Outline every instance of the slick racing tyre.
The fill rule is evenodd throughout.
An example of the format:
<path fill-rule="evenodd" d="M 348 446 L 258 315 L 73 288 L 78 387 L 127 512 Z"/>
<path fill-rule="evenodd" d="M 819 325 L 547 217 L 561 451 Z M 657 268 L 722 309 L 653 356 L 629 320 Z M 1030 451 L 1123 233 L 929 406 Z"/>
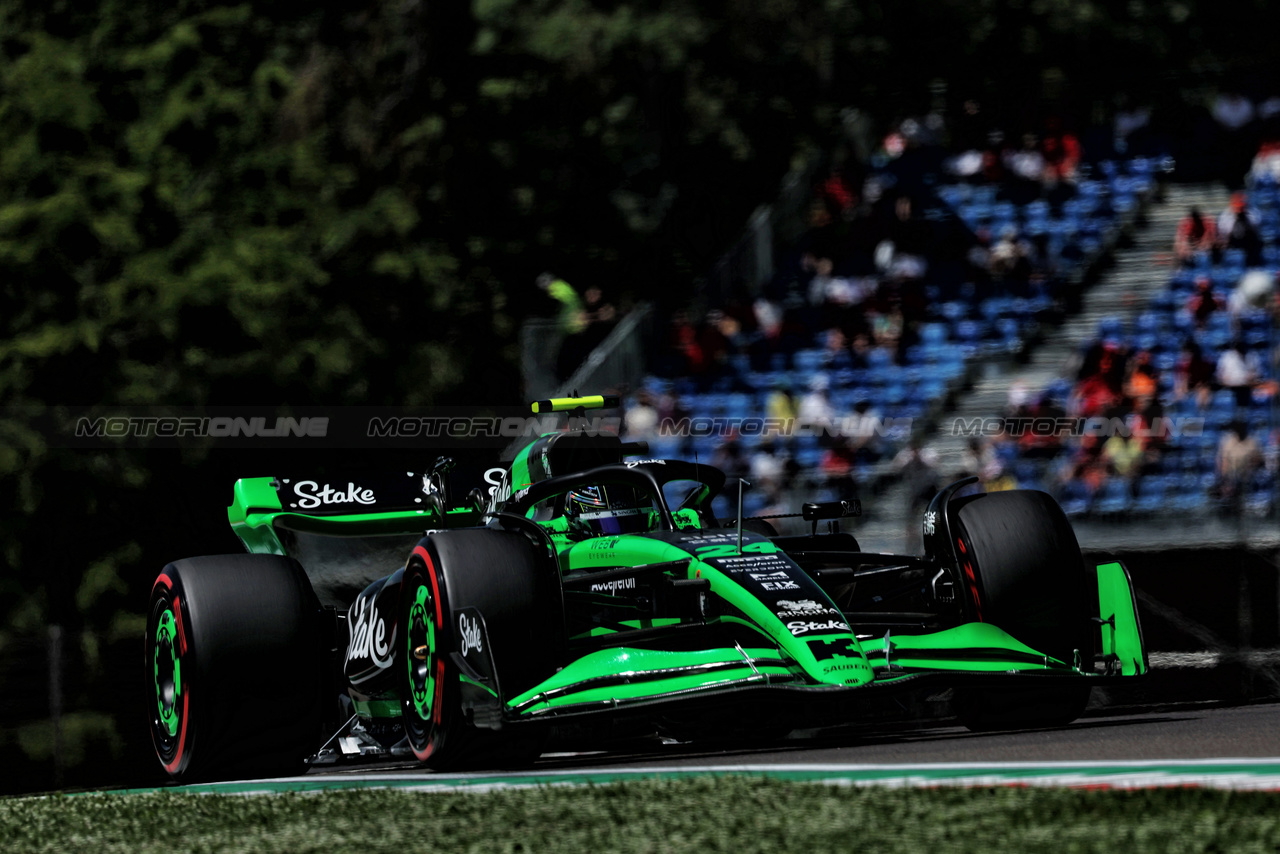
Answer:
<path fill-rule="evenodd" d="M 166 772 L 180 782 L 303 773 L 305 760 L 321 744 L 320 606 L 300 565 L 282 556 L 245 554 L 192 558 L 168 564 L 153 583 L 145 639 L 145 667 L 151 694 L 150 730 L 156 755 Z"/>
<path fill-rule="evenodd" d="M 1043 491 L 1017 490 L 976 495 L 958 504 L 955 548 L 965 591 L 965 606 L 970 619 L 991 623 L 1031 647 L 1071 666 L 1078 651 L 1082 663 L 1093 661 L 1092 629 L 1089 622 L 1089 598 L 1085 563 L 1070 523 L 1057 503 Z M 1062 725 L 1071 722 L 1086 709 L 1091 687 L 1083 678 L 1061 677 L 1066 682 L 1030 688 L 966 687 L 956 689 L 955 709 L 963 724 L 973 730 Z"/>
<path fill-rule="evenodd" d="M 410 747 L 420 761 L 438 770 L 472 767 L 508 767 L 528 764 L 541 753 L 542 736 L 526 726 L 501 728 L 496 695 L 486 721 L 480 722 L 475 709 L 463 709 L 463 665 L 474 660 L 493 672 L 487 688 L 474 688 L 510 699 L 553 674 L 557 633 L 562 631 L 557 604 L 558 586 L 553 567 L 541 566 L 527 538 L 519 533 L 487 528 L 437 532 L 418 543 L 405 569 L 398 623 L 405 628 L 399 641 L 402 717 Z"/>

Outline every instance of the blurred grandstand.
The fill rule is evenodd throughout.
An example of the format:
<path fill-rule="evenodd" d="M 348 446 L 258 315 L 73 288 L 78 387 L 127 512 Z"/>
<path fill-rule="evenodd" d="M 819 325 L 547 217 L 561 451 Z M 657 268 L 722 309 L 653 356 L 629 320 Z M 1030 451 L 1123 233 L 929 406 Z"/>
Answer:
<path fill-rule="evenodd" d="M 1158 157 L 1092 159 L 1074 138 L 1057 130 L 980 150 L 946 150 L 916 125 L 892 131 L 870 164 L 815 170 L 805 232 L 793 244 L 764 253 L 777 264 L 772 278 L 754 274 L 732 289 L 718 279 L 712 299 L 669 314 L 649 346 L 648 370 L 629 396 L 628 432 L 650 443 L 655 455 L 710 461 L 752 483 L 744 508 L 750 516 L 792 511 L 803 498 L 872 497 L 863 527 L 876 547 L 912 547 L 915 503 L 942 482 L 972 473 L 989 489 L 1038 488 L 1053 493 L 1080 527 L 1136 520 L 1171 521 L 1219 519 L 1217 531 L 1276 516 L 1276 276 L 1280 269 L 1280 181 L 1265 150 L 1243 199 L 1258 238 L 1255 246 L 1224 245 L 1177 262 L 1171 251 L 1176 221 L 1192 206 L 1217 214 L 1239 207 L 1220 186 L 1173 184 L 1171 160 Z M 574 382 L 592 388 L 590 371 L 579 370 Z M 762 255 L 747 239 L 735 250 Z M 1225 377 L 1227 361 L 1247 379 Z M 605 384 L 622 385 L 615 369 Z M 725 262 L 718 269 L 756 266 Z"/>

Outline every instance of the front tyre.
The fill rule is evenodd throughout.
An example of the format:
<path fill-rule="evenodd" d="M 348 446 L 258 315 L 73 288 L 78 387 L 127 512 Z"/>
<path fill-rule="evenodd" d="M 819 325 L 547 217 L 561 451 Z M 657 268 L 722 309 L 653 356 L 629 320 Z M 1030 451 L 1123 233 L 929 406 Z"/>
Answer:
<path fill-rule="evenodd" d="M 274 555 L 230 555 L 187 559 L 168 564 L 154 582 L 149 602 L 144 652 L 147 683 L 151 694 L 150 730 L 157 759 L 168 775 L 181 782 L 303 773 L 305 759 L 320 745 L 321 729 L 320 607 L 305 575 L 296 561 Z"/>
<path fill-rule="evenodd" d="M 463 654 L 458 631 L 460 612 L 473 608 L 484 620 L 483 652 L 490 657 L 502 697 L 515 696 L 554 673 L 555 624 L 547 615 L 558 613 L 555 597 L 559 586 L 552 567 L 542 566 L 523 534 L 483 528 L 440 532 L 425 539 L 414 550 L 406 566 L 401 592 L 400 623 L 404 628 L 400 654 L 402 720 L 411 749 L 420 761 L 437 770 L 487 766 L 517 766 L 527 764 L 541 754 L 542 733 L 506 725 L 497 729 L 477 724 L 473 710 L 464 709 L 458 659 Z M 480 651 L 473 637 L 466 648 Z"/>
<path fill-rule="evenodd" d="M 1084 559 L 1068 519 L 1052 497 L 1040 491 L 1016 490 L 983 494 L 958 501 L 955 547 L 966 592 L 965 605 L 971 619 L 993 624 L 1034 649 L 1071 666 L 1078 651 L 1082 663 L 1092 662 L 1092 630 L 1089 623 L 1089 596 Z M 1045 677 L 1046 685 L 1033 687 L 969 687 L 956 689 L 955 709 L 962 723 L 972 730 L 1066 725 L 1084 712 L 1092 687 L 1084 677 Z"/>

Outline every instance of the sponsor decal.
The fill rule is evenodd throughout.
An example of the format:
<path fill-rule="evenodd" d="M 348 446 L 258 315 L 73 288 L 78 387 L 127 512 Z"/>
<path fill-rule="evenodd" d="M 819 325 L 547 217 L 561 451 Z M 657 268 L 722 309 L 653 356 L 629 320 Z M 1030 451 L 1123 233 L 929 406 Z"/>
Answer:
<path fill-rule="evenodd" d="M 798 600 L 789 600 L 783 599 L 777 601 L 777 605 L 781 608 L 792 611 L 803 612 L 824 612 L 830 609 L 813 600 L 808 599 Z"/>
<path fill-rule="evenodd" d="M 736 538 L 725 538 L 728 540 L 722 544 L 698 546 L 694 549 L 698 557 L 702 559 L 740 557 L 736 545 Z M 743 554 L 771 554 L 776 553 L 780 550 L 775 544 L 766 541 L 744 543 L 742 550 Z"/>
<path fill-rule="evenodd" d="M 856 643 L 848 639 L 822 640 L 817 639 L 805 641 L 816 661 L 824 661 L 837 658 L 860 658 L 860 649 Z"/>
<path fill-rule="evenodd" d="M 461 640 L 461 653 L 464 657 L 471 651 L 483 652 L 481 629 L 478 620 L 469 619 L 467 614 L 463 613 L 459 615 L 459 629 Z"/>
<path fill-rule="evenodd" d="M 601 592 L 616 595 L 619 590 L 627 590 L 636 588 L 636 579 L 633 577 L 629 577 L 591 584 L 590 592 Z"/>
<path fill-rule="evenodd" d="M 749 577 L 761 583 L 762 588 L 767 591 L 774 591 L 797 590 L 801 589 L 800 585 L 790 578 L 789 574 L 784 570 L 769 572 L 748 572 Z"/>
<path fill-rule="evenodd" d="M 862 663 L 846 663 L 844 664 L 836 664 L 826 665 L 822 668 L 824 673 L 832 673 L 840 671 L 855 670 L 863 669 Z"/>
<path fill-rule="evenodd" d="M 776 555 L 754 555 L 741 557 L 723 558 L 718 558 L 708 562 L 726 573 L 738 573 L 748 571 L 762 571 L 766 570 L 788 572 L 791 566 L 788 560 Z"/>
<path fill-rule="evenodd" d="M 776 606 L 780 609 L 774 613 L 781 619 L 799 617 L 840 616 L 841 612 L 834 608 L 823 605 L 813 600 L 804 599 L 796 601 L 783 599 L 776 602 Z"/>
<path fill-rule="evenodd" d="M 386 668 L 391 662 L 391 651 L 394 647 L 395 631 L 393 627 L 390 638 L 387 634 L 386 622 L 376 608 L 373 596 L 360 596 L 350 611 L 354 618 L 351 624 L 351 632 L 346 657 L 347 662 L 366 658 L 379 668 Z"/>
<path fill-rule="evenodd" d="M 356 503 L 363 505 L 373 505 L 376 501 L 372 489 L 362 488 L 351 482 L 347 484 L 345 490 L 340 487 L 336 489 L 328 483 L 322 486 L 315 481 L 305 480 L 293 484 L 293 491 L 298 500 L 290 503 L 291 507 L 302 509 L 315 509 L 324 505 Z"/>
<path fill-rule="evenodd" d="M 626 467 L 633 468 L 640 465 L 653 464 L 665 465 L 667 461 L 660 459 L 641 459 L 643 460 L 627 461 L 624 463 Z"/>
<path fill-rule="evenodd" d="M 931 536 L 935 533 L 936 523 L 936 511 L 929 511 L 925 513 L 923 520 L 923 533 L 927 536 Z"/>
<path fill-rule="evenodd" d="M 605 550 L 610 550 L 615 548 L 620 538 L 616 537 L 599 539 L 592 541 L 589 547 L 590 551 Z"/>
<path fill-rule="evenodd" d="M 848 631 L 850 626 L 842 620 L 833 620 L 824 622 L 812 621 L 791 621 L 786 624 L 793 637 L 811 633 L 841 631 Z"/>
<path fill-rule="evenodd" d="M 493 511 L 500 505 L 511 498 L 511 491 L 509 479 L 509 473 L 505 468 L 499 467 L 486 469 L 483 477 L 488 485 L 489 505 L 488 510 Z"/>

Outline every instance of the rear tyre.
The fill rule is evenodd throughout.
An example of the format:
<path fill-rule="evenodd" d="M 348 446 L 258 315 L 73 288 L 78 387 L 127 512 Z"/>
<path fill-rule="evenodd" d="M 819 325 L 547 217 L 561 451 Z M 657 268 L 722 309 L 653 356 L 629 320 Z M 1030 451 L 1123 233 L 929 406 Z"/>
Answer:
<path fill-rule="evenodd" d="M 1084 662 L 1092 661 L 1092 630 L 1089 623 L 1089 597 L 1085 563 L 1069 521 L 1055 501 L 1044 492 L 1017 490 L 976 495 L 958 505 L 955 546 L 966 591 L 966 607 L 972 619 L 991 623 L 1036 650 L 1071 666 L 1077 651 Z M 1092 688 L 1086 680 L 1063 677 L 1064 683 L 1027 688 L 965 687 L 955 691 L 955 710 L 964 725 L 973 730 L 1063 725 L 1076 719 L 1085 709 Z"/>
<path fill-rule="evenodd" d="M 435 533 L 418 544 L 406 566 L 399 619 L 403 629 L 400 654 L 402 719 L 410 746 L 419 760 L 437 770 L 477 767 L 512 767 L 529 764 L 541 754 L 542 733 L 525 727 L 496 729 L 479 726 L 463 707 L 460 668 L 454 656 L 460 652 L 459 616 L 463 609 L 476 609 L 483 618 L 486 644 L 505 700 L 517 695 L 554 673 L 555 634 L 562 628 L 546 617 L 557 612 L 552 599 L 553 568 L 540 566 L 527 539 L 522 534 L 492 529 L 468 529 Z"/>
<path fill-rule="evenodd" d="M 149 727 L 157 758 L 167 773 L 180 782 L 304 773 L 306 760 L 321 743 L 320 606 L 298 562 L 279 556 L 246 554 L 185 559 L 167 565 L 154 582 L 149 604 L 145 642 L 145 666 L 153 697 Z"/>

